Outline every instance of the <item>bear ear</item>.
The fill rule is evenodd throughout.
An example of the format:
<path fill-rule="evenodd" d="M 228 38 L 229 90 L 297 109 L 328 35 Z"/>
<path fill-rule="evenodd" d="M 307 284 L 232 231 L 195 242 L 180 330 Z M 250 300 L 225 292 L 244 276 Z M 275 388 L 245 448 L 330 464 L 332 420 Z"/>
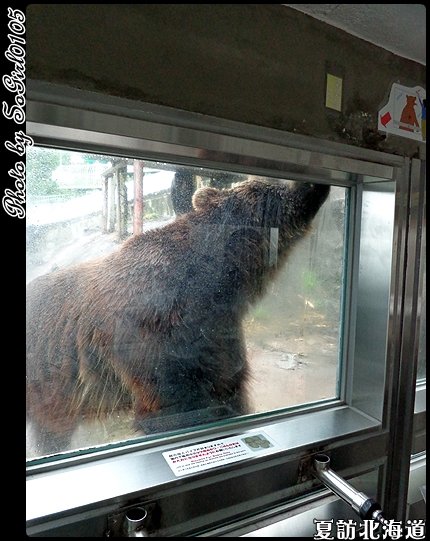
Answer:
<path fill-rule="evenodd" d="M 192 200 L 193 206 L 195 210 L 203 210 L 211 208 L 215 206 L 220 202 L 221 198 L 221 191 L 215 188 L 209 187 L 205 187 L 197 190 L 194 194 Z"/>

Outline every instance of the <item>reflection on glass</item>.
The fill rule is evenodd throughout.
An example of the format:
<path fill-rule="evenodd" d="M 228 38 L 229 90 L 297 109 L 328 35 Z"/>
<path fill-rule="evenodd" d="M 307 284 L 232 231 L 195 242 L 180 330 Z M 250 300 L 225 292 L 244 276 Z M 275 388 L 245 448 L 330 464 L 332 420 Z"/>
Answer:
<path fill-rule="evenodd" d="M 27 457 L 31 457 L 220 422 L 233 417 L 264 412 L 336 397 L 340 333 L 346 189 L 313 185 L 161 163 L 32 147 L 27 153 L 27 390 L 28 434 Z"/>

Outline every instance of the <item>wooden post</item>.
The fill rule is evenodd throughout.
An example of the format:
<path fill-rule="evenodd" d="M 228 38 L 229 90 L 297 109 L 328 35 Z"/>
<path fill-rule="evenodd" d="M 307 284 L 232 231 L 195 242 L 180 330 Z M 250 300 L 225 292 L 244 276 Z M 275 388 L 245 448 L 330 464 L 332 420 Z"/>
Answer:
<path fill-rule="evenodd" d="M 102 223 L 101 225 L 103 234 L 108 232 L 108 208 L 109 210 L 108 201 L 108 193 L 109 189 L 108 184 L 108 177 L 104 175 L 102 182 L 102 197 L 103 203 L 102 212 Z"/>
<path fill-rule="evenodd" d="M 122 221 L 122 226 L 121 228 L 122 234 L 121 238 L 124 238 L 128 236 L 128 230 L 127 225 L 129 212 L 128 207 L 127 183 L 127 162 L 120 168 L 119 173 L 121 180 L 121 192 L 122 214 L 121 213 Z"/>
<path fill-rule="evenodd" d="M 119 240 L 122 240 L 123 236 L 123 231 L 122 208 L 121 202 L 122 196 L 122 180 L 120 172 L 120 167 L 117 165 L 114 172 L 114 178 L 116 178 L 116 221 L 118 237 Z"/>
<path fill-rule="evenodd" d="M 114 174 L 107 176 L 108 182 L 108 232 L 113 232 L 115 229 L 115 220 L 116 216 L 115 203 L 115 195 L 116 179 Z"/>
<path fill-rule="evenodd" d="M 133 235 L 141 234 L 143 230 L 143 214 L 144 210 L 143 197 L 143 161 L 138 160 L 134 160 L 134 197 L 133 220 Z"/>

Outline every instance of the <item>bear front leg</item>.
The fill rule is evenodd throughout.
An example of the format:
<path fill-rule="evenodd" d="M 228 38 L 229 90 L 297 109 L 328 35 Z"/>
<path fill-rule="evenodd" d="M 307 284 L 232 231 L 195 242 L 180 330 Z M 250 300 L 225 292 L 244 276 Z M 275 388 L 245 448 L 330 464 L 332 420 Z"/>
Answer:
<path fill-rule="evenodd" d="M 192 370 L 170 377 L 164 377 L 157 399 L 145 384 L 134 390 L 135 408 L 135 428 L 147 435 L 157 433 L 167 432 L 190 428 L 249 413 L 247 396 L 244 383 L 238 382 L 231 389 L 220 392 L 216 388 L 216 384 L 211 381 L 199 370 Z"/>

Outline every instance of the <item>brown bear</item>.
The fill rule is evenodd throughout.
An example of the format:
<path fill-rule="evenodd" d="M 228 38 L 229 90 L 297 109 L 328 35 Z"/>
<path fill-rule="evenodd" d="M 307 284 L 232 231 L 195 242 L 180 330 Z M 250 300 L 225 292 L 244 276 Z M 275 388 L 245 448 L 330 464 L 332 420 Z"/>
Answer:
<path fill-rule="evenodd" d="M 308 231 L 312 220 L 329 193 L 329 185 L 302 183 L 292 188 L 285 183 L 251 180 L 229 189 L 202 188 L 193 195 L 193 209 L 165 226 L 132 237 L 117 251 L 101 259 L 84 263 L 39 277 L 29 284 L 27 294 L 27 414 L 37 436 L 38 452 L 51 453 L 67 448 L 74 430 L 81 420 L 100 416 L 128 408 L 134 412 L 136 426 L 146 434 L 177 429 L 247 413 L 247 381 L 248 371 L 242 323 L 250 305 L 263 295 L 266 287 L 282 265 L 291 249 Z"/>

